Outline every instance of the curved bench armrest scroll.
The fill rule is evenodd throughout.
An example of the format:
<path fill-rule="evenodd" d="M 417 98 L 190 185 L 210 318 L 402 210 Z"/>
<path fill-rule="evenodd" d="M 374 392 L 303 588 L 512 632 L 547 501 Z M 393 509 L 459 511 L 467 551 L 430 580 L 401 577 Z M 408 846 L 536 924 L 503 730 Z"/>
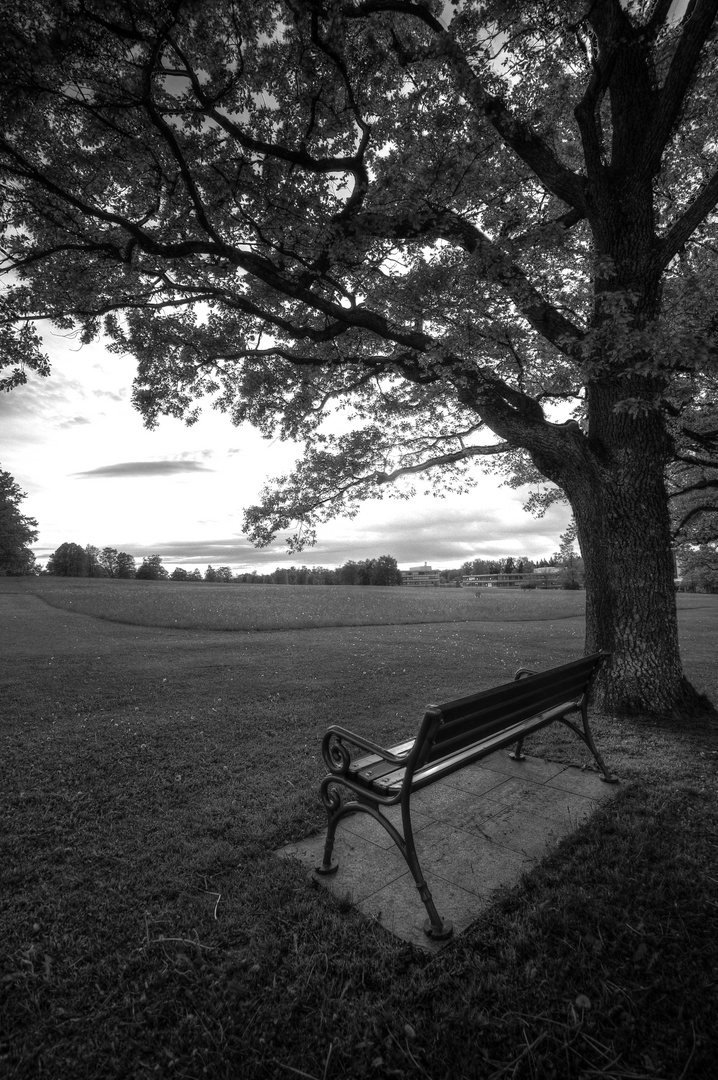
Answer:
<path fill-rule="evenodd" d="M 340 775 L 346 775 L 351 761 L 350 755 L 345 743 L 349 743 L 360 749 L 377 755 L 387 762 L 400 766 L 405 764 L 412 749 L 396 754 L 378 744 L 339 725 L 332 725 L 327 729 L 322 742 L 322 753 L 324 760 L 331 772 Z"/>

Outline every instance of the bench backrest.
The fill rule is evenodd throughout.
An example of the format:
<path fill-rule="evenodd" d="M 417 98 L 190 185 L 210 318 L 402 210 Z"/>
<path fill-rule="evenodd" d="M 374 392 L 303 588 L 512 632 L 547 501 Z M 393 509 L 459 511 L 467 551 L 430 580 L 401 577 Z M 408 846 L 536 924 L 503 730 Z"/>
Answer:
<path fill-rule="evenodd" d="M 579 707 L 584 704 L 593 676 L 608 653 L 596 653 L 546 671 L 526 676 L 490 689 L 436 706 L 428 706 L 422 727 L 429 744 L 418 754 L 421 764 L 433 761 L 460 750 L 482 739 L 565 703 L 576 702 Z"/>

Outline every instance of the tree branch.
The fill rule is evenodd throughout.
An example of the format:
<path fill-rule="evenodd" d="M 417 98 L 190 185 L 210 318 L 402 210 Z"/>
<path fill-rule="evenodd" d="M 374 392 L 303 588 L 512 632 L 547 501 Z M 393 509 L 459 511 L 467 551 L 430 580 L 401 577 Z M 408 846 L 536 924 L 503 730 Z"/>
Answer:
<path fill-rule="evenodd" d="M 423 59 L 442 57 L 453 70 L 460 88 L 477 111 L 494 129 L 503 141 L 533 172 L 544 187 L 575 210 L 585 215 L 584 178 L 567 167 L 556 155 L 550 145 L 527 124 L 515 116 L 509 109 L 503 99 L 488 92 L 474 71 L 461 47 L 454 37 L 423 3 L 413 3 L 402 0 L 367 0 L 344 10 L 347 18 L 360 18 L 374 13 L 389 12 L 414 16 L 435 35 L 436 47 L 416 58 Z"/>
<path fill-rule="evenodd" d="M 487 456 L 503 454 L 515 448 L 509 443 L 504 442 L 497 444 L 489 444 L 481 446 L 470 446 L 454 452 L 443 455 L 439 455 L 417 465 L 400 467 L 390 473 L 378 471 L 355 482 L 359 483 L 372 481 L 382 485 L 393 482 L 403 476 L 424 472 L 431 468 L 444 466 L 481 456 Z"/>
<path fill-rule="evenodd" d="M 718 512 L 718 508 L 716 505 L 706 504 L 693 507 L 683 515 L 673 529 L 674 536 L 676 536 L 694 519 L 705 513 L 709 513 L 714 514 Z"/>
<path fill-rule="evenodd" d="M 711 479 L 705 478 L 692 484 L 690 484 L 673 493 L 669 494 L 669 499 L 675 499 L 683 497 L 688 494 L 693 492 L 714 489 L 718 489 L 718 477 Z M 712 508 L 718 512 L 718 504 Z"/>
<path fill-rule="evenodd" d="M 702 458 L 694 454 L 676 453 L 676 459 L 691 466 L 697 466 L 718 469 L 718 459 Z"/>
<path fill-rule="evenodd" d="M 516 305 L 520 312 L 538 333 L 566 355 L 572 356 L 585 335 L 576 325 L 545 299 L 536 287 L 531 283 L 522 269 L 493 241 L 474 225 L 454 213 L 443 214 L 436 231 L 444 239 L 458 239 L 465 250 L 481 259 L 485 276 L 503 287 Z"/>
<path fill-rule="evenodd" d="M 662 271 L 676 254 L 683 248 L 695 231 L 718 204 L 718 172 L 716 172 L 662 238 L 657 248 L 654 258 L 654 267 L 656 271 Z"/>
<path fill-rule="evenodd" d="M 683 16 L 681 34 L 664 83 L 658 94 L 656 108 L 644 142 L 646 166 L 650 175 L 655 175 L 660 169 L 661 158 L 682 108 L 700 58 L 701 51 L 710 34 L 718 14 L 718 0 L 692 0 Z"/>

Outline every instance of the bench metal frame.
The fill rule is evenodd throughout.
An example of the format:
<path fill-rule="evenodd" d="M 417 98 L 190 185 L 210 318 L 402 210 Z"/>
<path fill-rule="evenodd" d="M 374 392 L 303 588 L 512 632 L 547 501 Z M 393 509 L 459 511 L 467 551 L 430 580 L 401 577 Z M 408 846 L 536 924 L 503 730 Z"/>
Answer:
<path fill-rule="evenodd" d="M 339 725 L 331 725 L 324 737 L 321 750 L 330 773 L 321 782 L 320 794 L 329 818 L 323 860 L 315 871 L 324 875 L 336 873 L 339 863 L 332 857 L 336 828 L 343 817 L 358 812 L 369 814 L 388 832 L 408 865 L 428 916 L 423 927 L 427 935 L 438 940 L 449 936 L 453 930 L 452 922 L 439 916 L 419 863 L 412 827 L 410 805 L 412 792 L 504 747 L 515 744 L 511 758 L 521 762 L 524 738 L 557 720 L 570 728 L 591 751 L 602 779 L 613 784 L 618 781 L 608 771 L 591 735 L 587 714 L 588 698 L 595 673 L 609 653 L 598 653 L 543 672 L 520 668 L 512 682 L 442 705 L 428 705 L 415 739 L 388 749 Z M 381 812 L 383 807 L 400 805 L 401 831 Z M 348 744 L 366 752 L 368 756 L 352 760 Z M 340 788 L 354 796 L 343 802 Z M 578 712 L 581 726 L 567 717 Z"/>

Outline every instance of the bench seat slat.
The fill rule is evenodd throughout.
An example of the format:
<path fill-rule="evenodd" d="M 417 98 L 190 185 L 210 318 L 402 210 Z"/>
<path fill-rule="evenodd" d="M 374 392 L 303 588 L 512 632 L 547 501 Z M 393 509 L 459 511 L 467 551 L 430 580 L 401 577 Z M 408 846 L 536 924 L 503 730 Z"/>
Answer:
<path fill-rule="evenodd" d="M 372 766 L 384 761 L 380 755 L 370 754 L 356 759 L 351 762 L 348 772 L 350 776 L 355 777 L 360 773 L 363 773 Z M 389 753 L 396 755 L 402 755 L 408 753 L 414 745 L 415 740 L 411 739 L 392 747 L 388 748 Z"/>
<path fill-rule="evenodd" d="M 568 701 L 513 724 L 489 735 L 435 761 L 430 761 L 414 773 L 412 790 L 422 787 L 470 763 L 516 741 L 575 708 L 575 702 Z M 379 766 L 361 770 L 357 775 L 357 779 L 383 795 L 392 795 L 399 791 L 405 774 L 405 768 L 397 769 L 388 763 L 383 763 L 389 766 L 384 770 L 373 772 Z"/>

